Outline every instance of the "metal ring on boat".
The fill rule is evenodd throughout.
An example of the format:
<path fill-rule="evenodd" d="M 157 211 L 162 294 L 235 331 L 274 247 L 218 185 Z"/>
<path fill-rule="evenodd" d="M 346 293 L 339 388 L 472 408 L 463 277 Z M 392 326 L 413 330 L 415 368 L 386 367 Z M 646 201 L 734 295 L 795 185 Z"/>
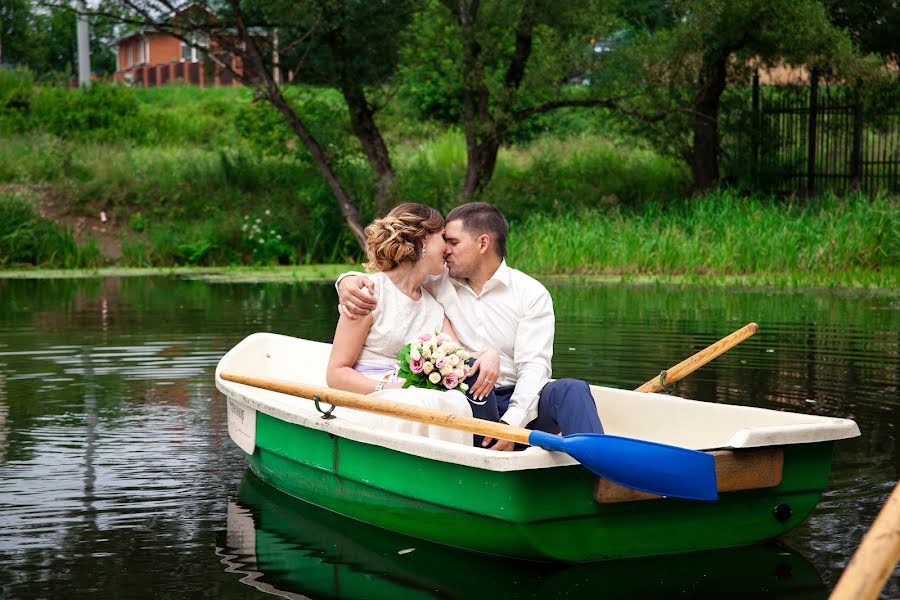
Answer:
<path fill-rule="evenodd" d="M 331 407 L 327 410 L 322 409 L 320 405 L 320 399 L 318 395 L 313 395 L 312 401 L 313 399 L 316 409 L 323 414 L 321 418 L 326 419 L 332 419 L 336 418 L 332 413 L 335 408 L 334 404 L 329 406 Z"/>
<path fill-rule="evenodd" d="M 674 384 L 670 386 L 666 384 L 665 377 L 666 379 L 667 371 L 665 369 L 660 372 L 659 377 L 659 384 L 662 389 L 666 392 L 670 392 L 674 390 Z"/>

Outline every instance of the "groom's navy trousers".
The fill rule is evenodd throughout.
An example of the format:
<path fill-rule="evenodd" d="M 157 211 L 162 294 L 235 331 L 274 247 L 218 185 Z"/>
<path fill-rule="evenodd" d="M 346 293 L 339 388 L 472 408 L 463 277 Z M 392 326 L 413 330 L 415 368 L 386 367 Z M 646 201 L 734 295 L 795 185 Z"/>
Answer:
<path fill-rule="evenodd" d="M 603 433 L 596 406 L 587 383 L 581 380 L 564 378 L 546 383 L 539 394 L 538 413 L 537 417 L 526 425 L 528 429 L 544 431 L 550 433 L 561 433 L 565 435 L 576 433 Z M 495 387 L 499 411 L 501 415 L 507 410 L 514 386 Z"/>
<path fill-rule="evenodd" d="M 544 431 L 549 433 L 566 435 L 576 433 L 603 433 L 603 428 L 600 422 L 595 403 L 587 383 L 581 380 L 571 379 L 560 379 L 546 383 L 539 395 L 538 416 L 526 425 L 528 429 Z M 514 386 L 499 386 L 483 399 L 485 404 L 477 404 L 469 397 L 474 417 L 488 420 L 497 421 L 508 408 Z M 480 447 L 482 436 L 475 436 L 475 445 Z M 477 376 L 472 376 L 470 384 L 474 382 Z"/>

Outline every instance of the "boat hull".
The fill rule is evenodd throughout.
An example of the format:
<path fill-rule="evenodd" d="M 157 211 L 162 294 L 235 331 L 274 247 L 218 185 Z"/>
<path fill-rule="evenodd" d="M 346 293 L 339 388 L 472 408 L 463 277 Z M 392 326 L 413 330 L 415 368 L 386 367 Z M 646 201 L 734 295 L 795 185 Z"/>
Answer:
<path fill-rule="evenodd" d="M 350 439 L 256 412 L 255 449 L 248 457 L 252 469 L 259 478 L 287 494 L 347 517 L 407 535 L 459 548 L 520 559 L 580 562 L 648 556 L 747 545 L 777 537 L 801 523 L 813 509 L 828 481 L 833 441 L 784 446 L 784 465 L 781 483 L 771 488 L 722 493 L 716 503 L 669 499 L 603 504 L 594 500 L 595 475 L 578 465 L 505 471 L 493 471 L 427 458 Z"/>

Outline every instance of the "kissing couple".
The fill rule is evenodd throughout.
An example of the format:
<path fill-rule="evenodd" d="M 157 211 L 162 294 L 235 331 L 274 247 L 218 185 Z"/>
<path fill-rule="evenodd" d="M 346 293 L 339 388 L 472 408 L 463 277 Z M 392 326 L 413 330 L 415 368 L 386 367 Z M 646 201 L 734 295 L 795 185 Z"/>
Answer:
<path fill-rule="evenodd" d="M 340 312 L 326 374 L 328 386 L 364 394 L 376 393 L 397 401 L 553 433 L 603 433 L 596 406 L 587 383 L 573 379 L 550 380 L 555 320 L 551 295 L 540 282 L 506 264 L 508 223 L 502 213 L 490 204 L 475 202 L 457 206 L 444 219 L 437 210 L 421 204 L 402 203 L 365 229 L 368 273 L 343 273 L 337 283 Z M 441 331 L 473 354 L 465 385 L 448 392 L 404 387 L 397 375 L 397 354 L 411 340 L 427 332 Z M 346 418 L 372 425 L 500 451 L 514 450 L 514 443 L 394 418 L 343 409 Z"/>

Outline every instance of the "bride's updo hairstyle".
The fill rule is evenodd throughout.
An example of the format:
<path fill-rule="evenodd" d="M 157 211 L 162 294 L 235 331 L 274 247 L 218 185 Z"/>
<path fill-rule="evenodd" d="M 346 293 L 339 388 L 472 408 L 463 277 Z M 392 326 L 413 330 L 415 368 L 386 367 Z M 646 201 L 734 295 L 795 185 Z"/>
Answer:
<path fill-rule="evenodd" d="M 425 205 L 414 203 L 403 203 L 392 209 L 385 217 L 375 220 L 364 230 L 367 237 L 366 252 L 368 261 L 365 266 L 368 271 L 390 271 L 405 261 L 415 262 L 419 260 L 426 236 L 432 233 L 440 232 L 444 227 L 444 220 L 438 211 Z"/>

